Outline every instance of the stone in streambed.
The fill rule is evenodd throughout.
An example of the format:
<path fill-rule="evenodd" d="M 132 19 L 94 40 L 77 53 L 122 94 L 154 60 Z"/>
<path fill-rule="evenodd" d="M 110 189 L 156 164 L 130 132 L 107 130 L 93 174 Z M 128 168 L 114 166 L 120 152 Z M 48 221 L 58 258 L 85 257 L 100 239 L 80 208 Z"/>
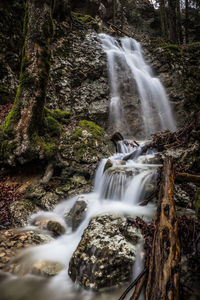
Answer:
<path fill-rule="evenodd" d="M 79 197 L 69 212 L 69 213 L 66 214 L 65 219 L 67 224 L 72 227 L 72 231 L 75 231 L 83 220 L 85 216 L 86 211 L 88 207 L 88 200 L 82 196 L 80 197 Z"/>
<path fill-rule="evenodd" d="M 50 261 L 41 260 L 33 264 L 31 269 L 30 273 L 41 276 L 45 277 L 49 277 L 57 275 L 59 272 L 63 270 L 65 266 L 62 264 L 58 262 L 54 262 Z"/>
<path fill-rule="evenodd" d="M 126 218 L 108 215 L 106 216 L 100 216 L 92 218 L 88 226 L 84 232 L 81 240 L 69 263 L 69 274 L 72 280 L 84 287 L 96 290 L 112 286 L 117 286 L 131 280 L 132 270 L 135 260 L 136 245 L 141 235 L 133 226 L 127 226 L 126 222 Z"/>

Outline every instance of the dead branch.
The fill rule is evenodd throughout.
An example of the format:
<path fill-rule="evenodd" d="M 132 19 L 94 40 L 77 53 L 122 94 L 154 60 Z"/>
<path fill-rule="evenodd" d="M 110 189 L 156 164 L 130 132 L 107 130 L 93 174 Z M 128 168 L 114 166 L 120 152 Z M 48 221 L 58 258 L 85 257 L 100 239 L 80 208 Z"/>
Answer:
<path fill-rule="evenodd" d="M 181 182 L 185 182 L 185 181 L 189 182 L 200 183 L 200 175 L 195 174 L 183 173 L 177 173 L 176 177 L 175 178 L 176 181 Z"/>
<path fill-rule="evenodd" d="M 172 158 L 167 157 L 164 161 L 161 186 L 160 188 L 157 213 L 154 225 L 155 229 L 152 250 L 150 259 L 148 276 L 145 294 L 145 300 L 153 300 L 157 299 L 162 300 L 166 299 L 173 300 L 179 299 L 179 280 L 180 274 L 179 270 L 180 252 L 180 244 L 178 234 L 178 223 L 176 217 L 173 195 L 174 176 L 174 172 L 172 164 Z"/>
<path fill-rule="evenodd" d="M 137 283 L 137 284 L 133 293 L 129 300 L 137 300 L 139 297 L 145 282 L 146 278 L 146 273 L 143 274 L 143 275 Z"/>
<path fill-rule="evenodd" d="M 133 288 L 143 276 L 146 272 L 146 267 L 136 278 L 128 287 L 124 292 L 119 299 L 119 300 L 123 300 L 129 292 L 130 291 L 132 290 L 130 289 L 134 289 Z"/>
<path fill-rule="evenodd" d="M 131 38 L 133 37 L 128 33 L 124 31 L 118 27 L 107 21 L 106 23 L 109 25 L 112 30 L 117 31 L 125 35 L 126 36 L 130 37 Z"/>

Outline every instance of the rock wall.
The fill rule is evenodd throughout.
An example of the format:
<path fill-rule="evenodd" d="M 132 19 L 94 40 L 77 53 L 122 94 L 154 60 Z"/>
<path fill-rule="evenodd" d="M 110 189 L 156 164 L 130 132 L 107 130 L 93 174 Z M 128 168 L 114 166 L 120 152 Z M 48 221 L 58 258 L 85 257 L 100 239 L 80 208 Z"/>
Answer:
<path fill-rule="evenodd" d="M 106 57 L 102 50 L 100 42 L 97 33 L 94 31 L 85 32 L 77 31 L 72 31 L 68 36 L 66 31 L 70 29 L 63 26 L 62 36 L 56 37 L 53 47 L 52 63 L 47 94 L 47 106 L 50 108 L 58 108 L 69 111 L 74 119 L 80 119 L 82 118 L 94 121 L 105 128 L 108 120 L 109 92 L 107 73 Z M 56 28 L 59 32 L 60 27 Z"/>

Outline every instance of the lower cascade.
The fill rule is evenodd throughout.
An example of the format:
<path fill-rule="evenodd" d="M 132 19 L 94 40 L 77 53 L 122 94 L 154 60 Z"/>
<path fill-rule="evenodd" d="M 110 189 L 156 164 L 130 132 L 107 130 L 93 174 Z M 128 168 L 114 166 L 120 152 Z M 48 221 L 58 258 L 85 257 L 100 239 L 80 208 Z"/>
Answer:
<path fill-rule="evenodd" d="M 120 286 L 129 282 L 135 273 L 140 273 L 142 266 L 141 251 L 142 243 L 142 235 L 137 229 L 127 224 L 127 218 L 139 216 L 147 221 L 153 218 L 155 210 L 155 205 L 140 206 L 139 204 L 154 191 L 159 159 L 155 151 L 137 155 L 133 158 L 127 159 L 127 154 L 129 155 L 136 151 L 140 154 L 143 143 L 135 147 L 131 146 L 123 152 L 119 152 L 108 158 L 101 161 L 97 170 L 94 185 L 94 189 L 92 193 L 80 195 L 58 204 L 52 212 L 41 211 L 31 216 L 29 227 L 22 228 L 25 232 L 29 230 L 45 232 L 51 231 L 60 236 L 46 244 L 27 249 L 19 255 L 15 264 L 14 273 L 24 277 L 18 277 L 11 275 L 1 283 L 0 289 L 2 296 L 9 291 L 11 299 L 15 299 L 15 294 L 17 289 L 16 300 L 21 295 L 28 295 L 28 299 L 36 299 L 37 289 L 41 287 L 39 299 L 105 299 L 116 299 L 121 291 Z M 45 227 L 46 221 L 59 225 L 62 229 L 56 230 L 49 226 Z M 97 294 L 93 292 L 101 290 L 108 287 L 119 287 L 118 289 L 103 291 Z M 72 280 L 91 291 L 83 289 L 73 284 Z M 127 141 L 120 141 L 119 144 L 125 144 L 121 149 L 126 148 Z M 41 276 L 53 277 L 49 279 L 42 279 Z M 7 289 L 12 280 L 12 289 Z M 134 265 L 138 270 L 133 270 Z"/>
<path fill-rule="evenodd" d="M 152 203 L 145 206 L 139 205 L 153 193 L 156 185 L 158 169 L 161 165 L 159 157 L 155 149 L 145 150 L 145 142 L 141 141 L 136 145 L 132 140 L 122 140 L 116 142 L 116 153 L 111 156 L 100 161 L 95 177 L 93 192 L 73 197 L 57 205 L 52 212 L 40 211 L 32 216 L 28 226 L 21 230 L 26 231 L 30 230 L 41 233 L 51 233 L 57 238 L 47 237 L 48 243 L 24 250 L 14 261 L 13 273 L 17 275 L 9 275 L 3 279 L 0 285 L 0 293 L 4 299 L 46 299 L 50 300 L 59 299 L 80 299 L 84 300 L 95 299 L 117 299 L 128 282 L 140 273 L 143 267 L 143 238 L 141 232 L 128 222 L 129 218 L 141 217 L 147 222 L 153 219 L 156 206 Z M 152 76 L 152 72 L 144 61 L 139 43 L 129 38 L 123 38 L 120 43 L 105 34 L 101 34 L 100 38 L 108 57 L 109 70 L 111 87 L 111 121 L 116 131 L 124 130 L 123 115 L 116 69 L 123 64 L 124 69 L 129 69 L 137 84 L 141 105 L 141 112 L 144 123 L 144 135 L 147 136 L 159 129 L 166 129 L 175 130 L 175 124 L 165 92 L 159 80 Z"/>

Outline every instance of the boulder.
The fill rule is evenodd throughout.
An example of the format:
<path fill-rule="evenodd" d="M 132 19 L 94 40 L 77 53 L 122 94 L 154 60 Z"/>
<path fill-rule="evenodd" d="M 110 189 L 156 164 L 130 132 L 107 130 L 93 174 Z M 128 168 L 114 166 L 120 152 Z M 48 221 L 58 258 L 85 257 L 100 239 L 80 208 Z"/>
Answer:
<path fill-rule="evenodd" d="M 39 209 L 36 205 L 29 200 L 27 199 L 21 199 L 23 200 L 16 201 L 10 204 L 9 206 L 9 210 L 11 218 L 12 225 L 15 227 L 22 227 L 28 225 L 28 221 L 30 217 L 33 213 L 35 213 L 40 210 Z"/>
<path fill-rule="evenodd" d="M 55 237 L 59 236 L 65 233 L 65 229 L 60 223 L 56 221 L 50 221 L 52 220 L 48 221 L 47 226 L 47 231 L 48 229 L 51 233 L 52 232 Z"/>
<path fill-rule="evenodd" d="M 47 230 L 51 232 L 55 237 L 59 236 L 65 233 L 66 227 L 64 221 L 61 219 L 57 218 L 50 213 L 51 215 L 42 214 L 31 217 L 30 224 L 37 227 L 38 229 L 43 231 Z"/>
<path fill-rule="evenodd" d="M 83 197 L 85 196 L 80 196 L 75 203 L 69 212 L 65 215 L 65 219 L 67 224 L 72 227 L 72 231 L 75 231 L 78 227 L 82 221 L 84 219 L 85 215 L 88 205 L 88 200 Z"/>
<path fill-rule="evenodd" d="M 54 240 L 49 234 L 45 233 L 40 233 L 32 231 L 18 231 L 15 229 L 11 229 L 7 230 L 3 230 L 1 231 L 0 240 L 0 247 L 1 251 L 0 258 L 0 269 L 13 273 L 18 274 L 21 272 L 24 274 L 24 268 L 20 258 L 21 258 L 25 257 L 23 253 L 20 257 L 13 261 L 13 257 L 17 258 L 16 257 L 20 255 L 20 251 L 32 246 L 39 245 L 51 242 Z"/>
<path fill-rule="evenodd" d="M 92 218 L 88 226 L 84 232 L 82 238 L 69 263 L 69 274 L 72 280 L 84 287 L 96 290 L 112 286 L 117 286 L 129 281 L 132 275 L 132 270 L 135 260 L 136 245 L 141 235 L 133 226 L 127 226 L 126 218 L 109 215 L 105 216 L 100 216 Z"/>
<path fill-rule="evenodd" d="M 63 270 L 65 266 L 63 264 L 56 262 L 41 260 L 33 264 L 31 269 L 29 272 L 29 273 L 45 277 L 49 277 L 57 275 L 59 272 Z"/>
<path fill-rule="evenodd" d="M 47 193 L 38 201 L 38 205 L 44 209 L 48 210 L 52 210 L 58 202 L 59 200 L 58 194 L 57 196 L 55 193 L 49 192 Z"/>

